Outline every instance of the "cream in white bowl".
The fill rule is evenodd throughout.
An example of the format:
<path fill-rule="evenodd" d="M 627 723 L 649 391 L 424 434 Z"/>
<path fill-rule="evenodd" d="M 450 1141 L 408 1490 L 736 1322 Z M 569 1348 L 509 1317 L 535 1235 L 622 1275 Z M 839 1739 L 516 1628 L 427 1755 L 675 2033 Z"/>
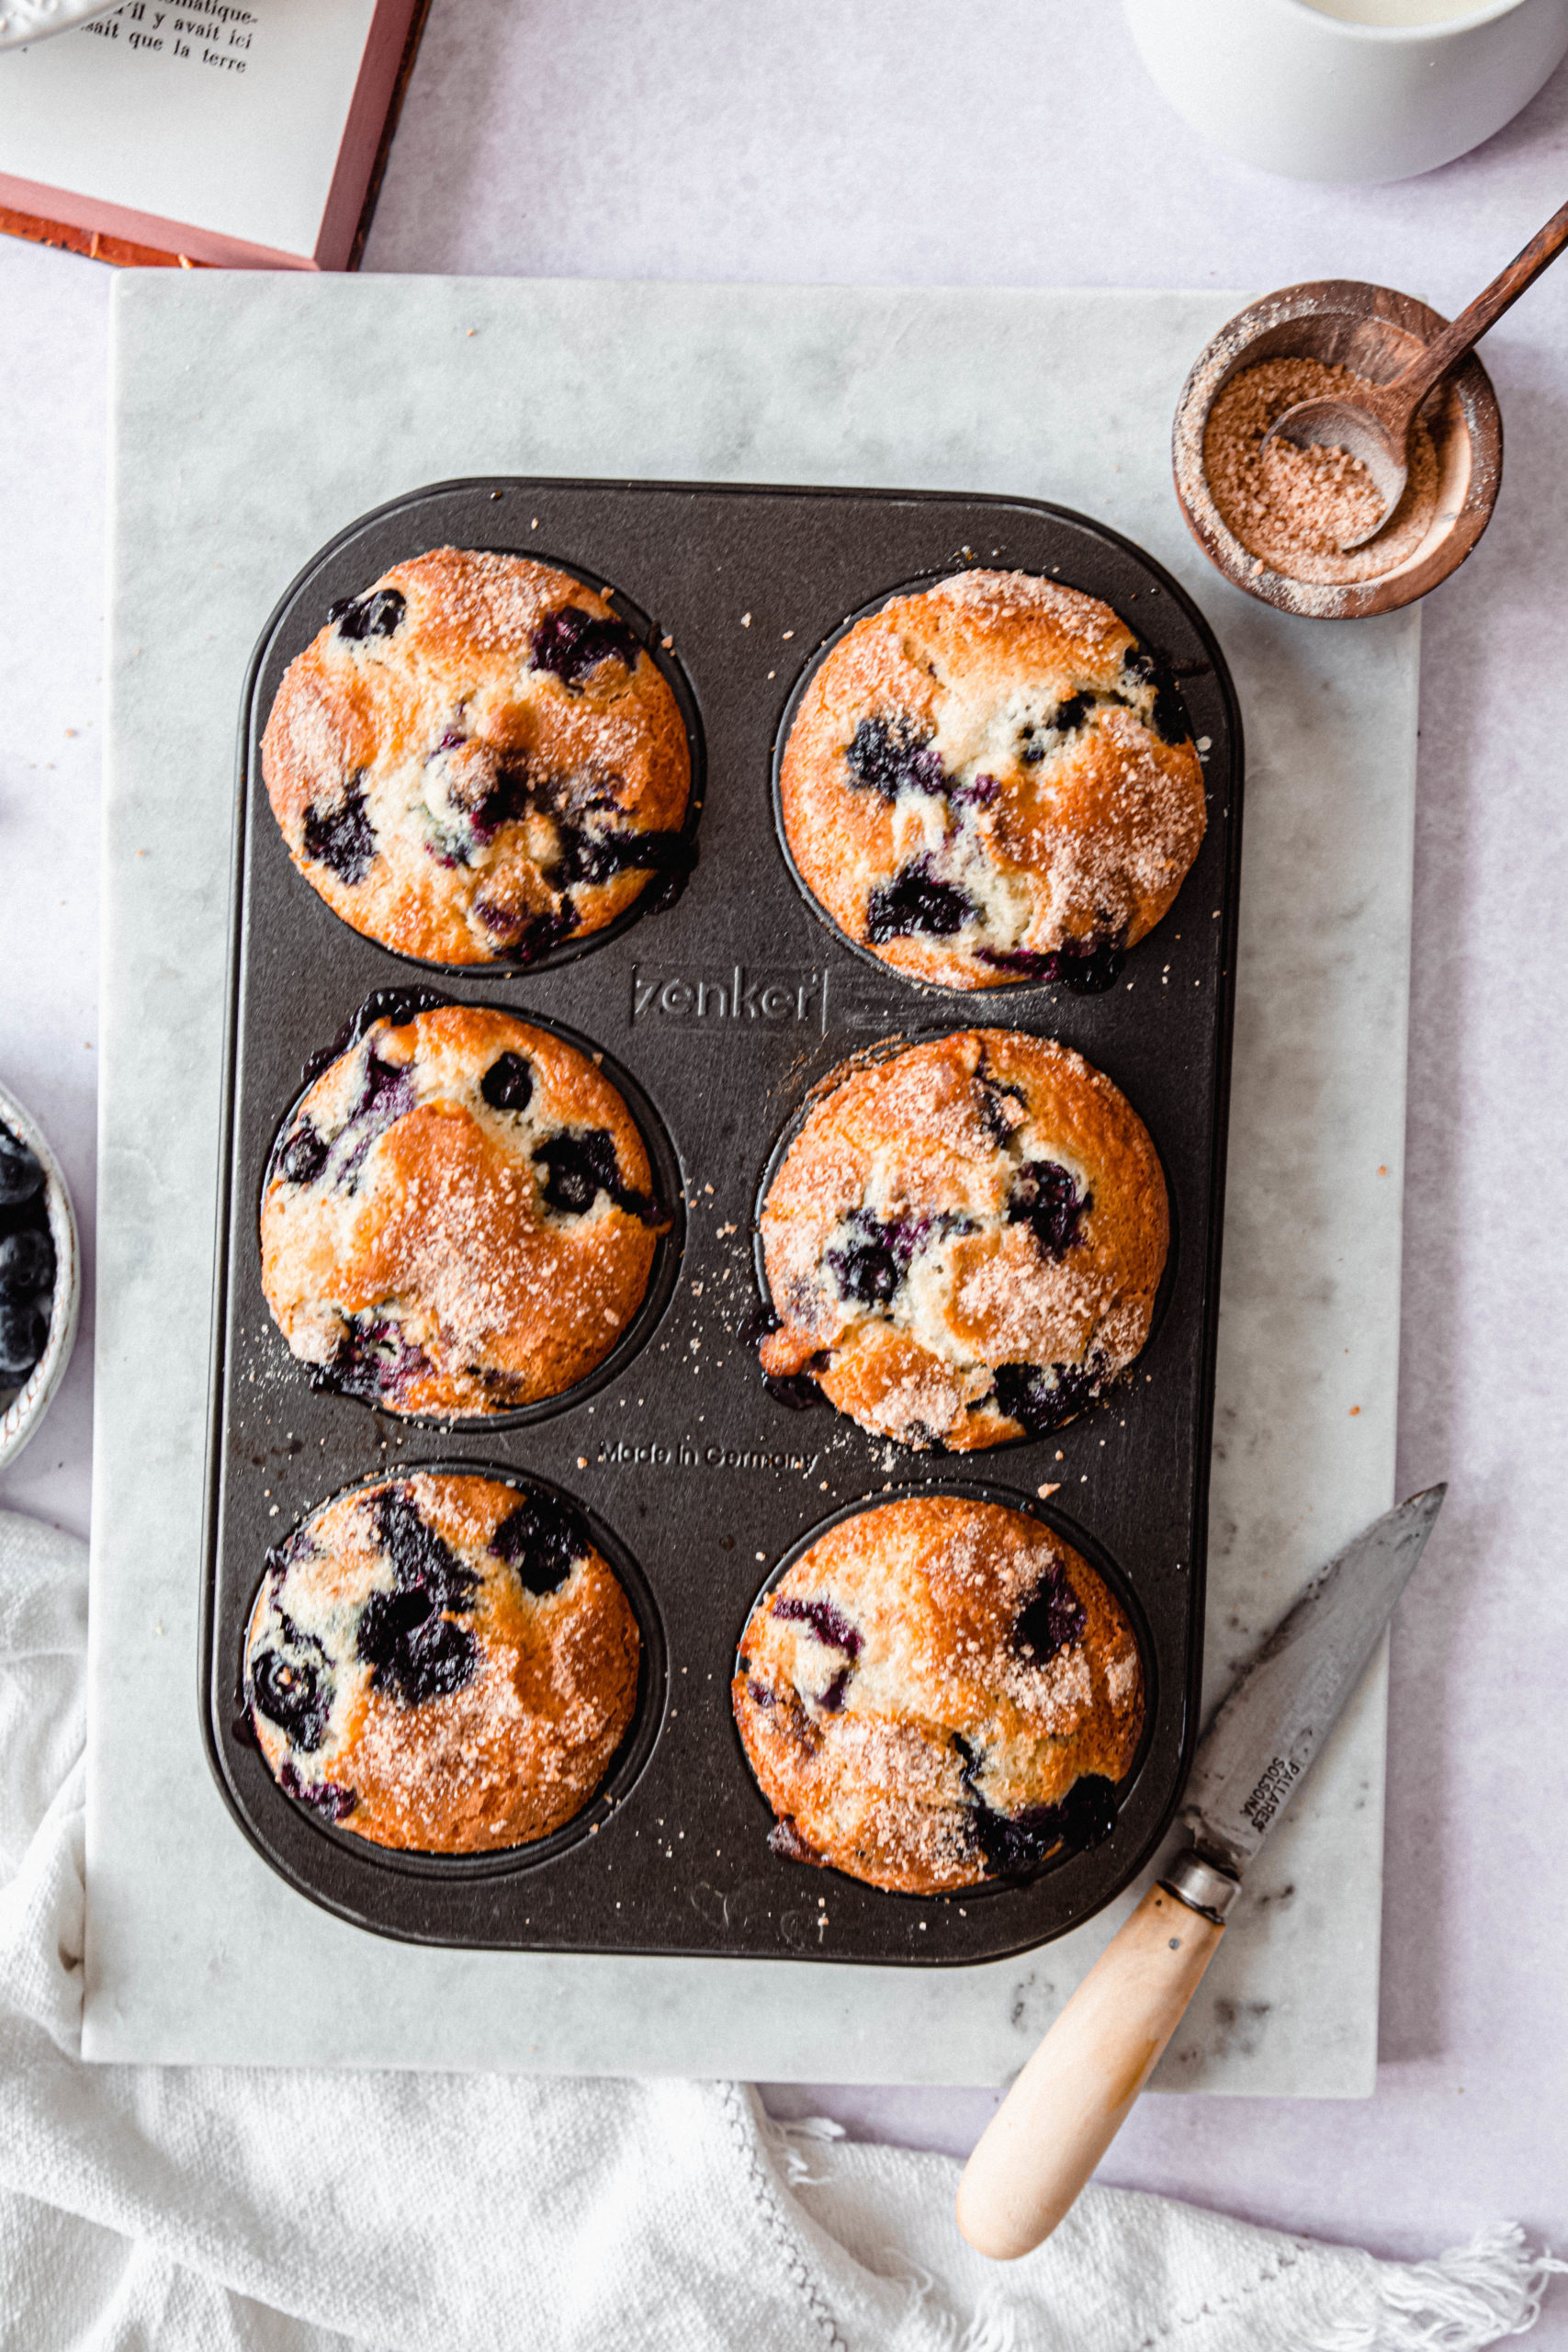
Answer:
<path fill-rule="evenodd" d="M 43 1168 L 49 1229 L 54 1250 L 55 1269 L 45 1350 L 19 1389 L 0 1386 L 0 1467 L 15 1460 L 35 1433 L 63 1377 L 74 1342 L 80 1306 L 81 1254 L 74 1212 L 63 1173 L 38 1123 L 17 1099 L 0 1086 L 0 1120 L 29 1148 Z"/>
<path fill-rule="evenodd" d="M 1204 137 L 1244 162 L 1286 176 L 1324 182 L 1382 183 L 1414 176 L 1452 160 L 1492 136 L 1529 102 L 1568 51 L 1568 0 L 1485 0 L 1457 11 L 1454 0 L 1122 0 L 1141 60 L 1166 97 Z"/>

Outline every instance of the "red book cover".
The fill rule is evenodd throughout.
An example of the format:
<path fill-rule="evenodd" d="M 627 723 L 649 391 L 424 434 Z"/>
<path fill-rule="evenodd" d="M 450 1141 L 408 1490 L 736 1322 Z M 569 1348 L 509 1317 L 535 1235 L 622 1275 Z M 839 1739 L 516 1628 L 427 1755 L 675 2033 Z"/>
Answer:
<path fill-rule="evenodd" d="M 355 264 L 429 0 L 193 0 L 191 6 L 126 0 L 107 17 L 0 56 L 0 228 L 119 262 L 341 270 Z"/>

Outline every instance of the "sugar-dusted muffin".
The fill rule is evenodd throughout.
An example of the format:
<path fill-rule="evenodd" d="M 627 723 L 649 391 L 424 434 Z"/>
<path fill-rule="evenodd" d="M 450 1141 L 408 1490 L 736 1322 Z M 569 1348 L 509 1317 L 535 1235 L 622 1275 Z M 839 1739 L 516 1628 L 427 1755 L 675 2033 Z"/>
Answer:
<path fill-rule="evenodd" d="M 1077 1413 L 1131 1364 L 1146 1340 L 1168 1245 L 1168 1211 L 1161 1166 L 1145 1128 L 1117 1087 L 1076 1054 L 1052 1041 L 1009 1030 L 965 1031 L 831 1073 L 773 1176 L 760 1217 L 767 1285 L 779 1326 L 760 1342 L 763 1371 L 775 1379 L 816 1381 L 831 1402 L 872 1431 L 908 1444 L 966 1451 L 1054 1429 Z"/>
<path fill-rule="evenodd" d="M 682 871 L 689 854 L 681 833 L 692 779 L 687 735 L 668 681 L 603 595 L 566 572 L 524 558 L 446 548 L 393 566 L 359 596 L 332 608 L 326 626 L 287 672 L 265 726 L 262 765 L 273 808 L 296 867 L 345 922 L 402 955 L 443 964 L 532 963 L 555 945 L 595 933 L 628 909 L 655 876 Z"/>
<path fill-rule="evenodd" d="M 769 1839 L 775 1850 L 897 1891 L 931 1894 L 1026 1875 L 1055 1854 L 1100 1843 L 1115 1824 L 1116 1788 L 1132 1766 L 1143 1725 L 1143 1677 L 1136 1641 L 1122 1608 L 1079 1555 L 1028 1514 L 971 1498 L 939 1495 L 875 1505 L 841 1521 L 818 1540 L 755 1606 L 742 1637 L 731 1699 L 747 1756 L 779 1823 Z"/>
<path fill-rule="evenodd" d="M 973 570 L 890 603 L 850 629 L 811 678 L 788 736 L 780 773 L 784 830 L 801 878 L 845 934 L 907 976 L 963 989 L 1048 979 L 1085 991 L 1111 985 L 1125 953 L 1166 914 L 1198 852 L 1207 824 L 1202 774 L 1178 695 L 1119 616 L 1093 597 L 1028 573 Z"/>
<path fill-rule="evenodd" d="M 311 1368 L 314 1381 L 397 1413 L 458 1417 L 506 1411 L 559 1394 L 590 1374 L 616 1343 L 645 1297 L 661 1223 L 644 1141 L 620 1093 L 589 1057 L 550 1033 L 499 1011 L 448 1004 L 403 1019 L 372 1018 L 311 1085 L 277 1135 L 264 1191 L 260 1224 L 264 1291 L 292 1352 Z"/>
<path fill-rule="evenodd" d="M 243 1683 L 250 1722 L 268 1767 L 286 1793 L 348 1830 L 380 1846 L 464 1854 L 520 1845 L 557 1831 L 592 1799 L 630 1724 L 636 1704 L 640 1636 L 626 1594 L 574 1513 L 557 1499 L 494 1476 L 423 1473 L 358 1489 L 325 1503 L 270 1555 L 246 1633 Z"/>

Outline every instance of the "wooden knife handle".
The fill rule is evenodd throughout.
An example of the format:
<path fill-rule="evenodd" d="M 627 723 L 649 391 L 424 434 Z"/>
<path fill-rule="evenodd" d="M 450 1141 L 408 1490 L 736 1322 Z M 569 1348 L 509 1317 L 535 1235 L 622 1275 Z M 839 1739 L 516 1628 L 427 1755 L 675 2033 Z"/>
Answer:
<path fill-rule="evenodd" d="M 1026 2255 L 1052 2233 L 1072 2205 L 1127 2115 L 1180 2020 L 1224 1933 L 1224 1926 L 1157 1884 L 1145 1896 L 1076 1991 L 1013 2085 L 971 2155 L 957 2195 L 957 2225 L 969 2243 L 987 2256 L 1006 2261 Z"/>

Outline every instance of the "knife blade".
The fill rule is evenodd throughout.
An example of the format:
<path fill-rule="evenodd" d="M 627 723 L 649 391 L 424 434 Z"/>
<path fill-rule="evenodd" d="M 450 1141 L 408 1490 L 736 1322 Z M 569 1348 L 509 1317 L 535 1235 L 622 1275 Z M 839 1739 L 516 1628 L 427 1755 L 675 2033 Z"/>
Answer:
<path fill-rule="evenodd" d="M 1201 1739 L 1179 1813 L 1196 1854 L 1237 1882 L 1280 1816 L 1359 1679 L 1424 1550 L 1447 1490 L 1440 1484 L 1414 1496 L 1368 1526 L 1314 1576 L 1226 1694 Z"/>
<path fill-rule="evenodd" d="M 1447 1490 L 1439 1484 L 1411 1498 L 1365 1529 L 1316 1574 L 1233 1685 L 1202 1736 L 1180 1810 L 1189 1842 L 1101 1954 L 1015 2082 L 972 2154 L 958 2190 L 958 2227 L 976 2250 L 998 2259 L 1014 2259 L 1047 2238 L 1071 2206 L 1145 2083 L 1216 1951 L 1244 1873 L 1310 1769 L 1360 1678 L 1426 1544 Z"/>

